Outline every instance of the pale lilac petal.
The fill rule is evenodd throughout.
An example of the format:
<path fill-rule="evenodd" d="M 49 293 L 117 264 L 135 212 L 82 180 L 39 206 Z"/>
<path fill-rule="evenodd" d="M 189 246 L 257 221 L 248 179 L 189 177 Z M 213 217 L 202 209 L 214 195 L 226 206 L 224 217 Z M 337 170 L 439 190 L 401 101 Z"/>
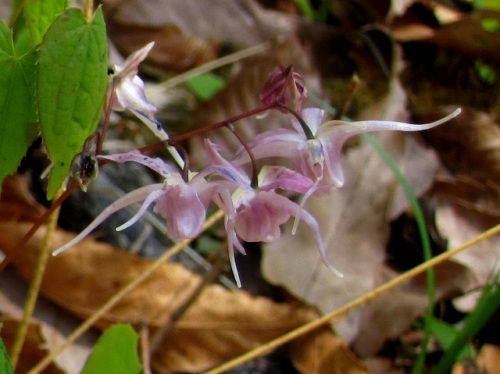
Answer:
<path fill-rule="evenodd" d="M 178 184 L 180 185 L 169 186 L 161 196 L 157 200 L 154 208 L 154 212 L 162 216 L 166 221 L 167 235 L 174 240 L 179 240 L 196 237 L 201 230 L 206 216 L 206 209 L 204 205 L 200 200 L 195 189 L 188 185 Z"/>
<path fill-rule="evenodd" d="M 141 62 L 145 59 L 154 45 L 154 42 L 150 42 L 142 48 L 129 55 L 123 63 L 119 65 L 114 65 L 114 70 L 116 75 L 122 78 L 135 75 L 138 73 L 138 67 Z"/>
<path fill-rule="evenodd" d="M 273 196 L 267 195 L 261 198 L 266 200 L 268 206 L 273 206 L 277 209 L 281 210 L 283 214 L 287 214 L 290 216 L 297 216 L 300 212 L 300 220 L 307 224 L 312 232 L 321 257 L 326 266 L 339 277 L 343 277 L 343 274 L 330 264 L 326 252 L 320 232 L 318 223 L 314 217 L 310 213 L 303 209 L 299 209 L 298 205 L 285 197 L 277 195 Z"/>
<path fill-rule="evenodd" d="M 154 191 L 146 198 L 138 211 L 133 217 L 123 224 L 116 228 L 116 231 L 121 231 L 131 226 L 141 218 L 152 203 L 156 201 L 164 192 L 165 191 L 159 190 L 155 191 Z"/>
<path fill-rule="evenodd" d="M 57 255 L 76 244 L 86 237 L 88 235 L 100 224 L 112 214 L 121 209 L 134 203 L 144 200 L 153 192 L 162 188 L 164 184 L 153 184 L 135 190 L 123 196 L 111 204 L 98 215 L 82 232 L 69 242 L 54 251 L 52 255 Z"/>
<path fill-rule="evenodd" d="M 280 189 L 302 193 L 308 191 L 314 184 L 312 180 L 297 172 L 282 166 L 264 166 L 259 173 L 259 190 L 268 191 L 276 189 Z"/>
<path fill-rule="evenodd" d="M 118 111 L 126 109 L 135 110 L 153 118 L 156 112 L 156 107 L 149 103 L 146 98 L 144 91 L 144 82 L 137 75 L 133 77 L 127 77 L 118 84 L 116 88 L 116 101 L 114 104 L 113 109 Z"/>
<path fill-rule="evenodd" d="M 228 161 L 220 155 L 216 148 L 216 145 L 209 140 L 210 139 L 205 139 L 205 143 L 209 158 L 210 158 L 211 162 L 210 166 L 207 169 L 229 180 L 239 186 L 245 187 L 250 185 L 250 180 L 248 176 L 241 170 Z"/>
<path fill-rule="evenodd" d="M 304 121 L 307 125 L 313 134 L 315 134 L 321 125 L 324 114 L 324 110 L 317 108 L 311 107 L 313 108 L 307 108 L 303 109 L 302 113 L 302 117 Z M 292 119 L 292 124 L 298 133 L 303 133 L 303 129 L 295 118 Z"/>
<path fill-rule="evenodd" d="M 268 242 L 276 240 L 280 237 L 281 233 L 280 225 L 286 222 L 290 217 L 290 212 L 282 209 L 280 204 L 291 201 L 286 198 L 273 192 L 260 191 L 253 194 L 253 197 L 244 202 L 236 206 L 236 211 L 235 230 L 239 237 L 248 242 Z"/>
<path fill-rule="evenodd" d="M 358 127 L 361 129 L 361 132 L 384 131 L 410 131 L 408 132 L 427 130 L 438 126 L 444 123 L 449 121 L 457 116 L 461 113 L 461 109 L 459 108 L 453 112 L 446 116 L 436 121 L 430 123 L 422 124 L 411 124 L 399 122 L 391 121 L 380 121 L 374 120 L 351 122 L 350 125 Z M 324 124 L 323 126 L 330 126 L 330 122 L 332 125 L 346 123 L 342 121 L 331 121 Z"/>
<path fill-rule="evenodd" d="M 155 171 L 163 177 L 166 178 L 172 174 L 178 173 L 178 169 L 172 165 L 163 161 L 162 159 L 158 158 L 152 158 L 143 154 L 137 150 L 130 151 L 132 152 L 97 156 L 101 159 L 105 159 L 120 163 L 129 162 L 135 162 L 143 165 Z"/>
<path fill-rule="evenodd" d="M 288 129 L 278 129 L 265 132 L 256 136 L 248 143 L 248 147 L 250 148 L 255 159 L 261 159 L 271 157 L 291 158 L 295 155 L 300 144 L 307 140 L 305 136 Z M 250 160 L 248 153 L 243 147 L 236 154 L 232 160 L 237 164 L 241 164 Z"/>

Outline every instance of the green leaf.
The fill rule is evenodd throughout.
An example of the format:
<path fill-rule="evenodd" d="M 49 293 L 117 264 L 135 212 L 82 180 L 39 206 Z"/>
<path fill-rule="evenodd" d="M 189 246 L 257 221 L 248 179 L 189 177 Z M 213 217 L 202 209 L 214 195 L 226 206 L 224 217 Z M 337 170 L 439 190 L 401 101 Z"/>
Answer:
<path fill-rule="evenodd" d="M 57 15 L 61 14 L 69 6 L 69 0 L 26 0 L 24 4 L 24 13 L 26 25 L 29 30 L 31 37 L 32 45 L 38 45 L 42 40 L 43 36 L 52 22 L 53 22 Z"/>
<path fill-rule="evenodd" d="M 95 13 L 93 19 L 87 22 L 79 9 L 70 9 L 66 11 L 55 20 L 46 32 L 38 52 L 37 99 L 39 119 L 45 145 L 53 165 L 49 178 L 47 197 L 52 198 L 67 176 L 72 159 L 81 149 L 86 138 L 96 130 L 105 96 L 108 81 L 107 72 L 107 56 L 106 33 L 102 12 L 100 8 Z"/>
<path fill-rule="evenodd" d="M 6 349 L 3 342 L 1 338 L 0 339 L 0 374 L 12 374 L 13 372 L 9 359 Z"/>
<path fill-rule="evenodd" d="M 445 351 L 449 349 L 451 345 L 458 335 L 458 330 L 451 325 L 443 321 L 433 317 L 431 317 L 426 319 L 425 323 L 426 323 L 428 328 L 432 335 L 434 335 L 436 339 L 440 345 Z M 471 347 L 465 344 L 461 350 L 457 354 L 456 360 L 460 361 L 467 357 L 471 357 L 475 354 Z"/>
<path fill-rule="evenodd" d="M 0 111 L 2 118 L 0 125 L 0 184 L 6 176 L 14 172 L 36 136 L 38 132 L 34 92 L 35 72 L 35 51 L 28 53 L 21 57 L 16 56 L 13 45 L 11 32 L 4 24 L 0 23 Z"/>
<path fill-rule="evenodd" d="M 129 325 L 121 324 L 116 324 L 105 331 L 94 347 L 80 374 L 132 374 L 141 372 L 141 366 L 137 354 L 137 346 L 138 338 L 136 333 Z"/>
<path fill-rule="evenodd" d="M 186 83 L 187 87 L 192 91 L 199 100 L 206 101 L 210 100 L 211 98 L 225 86 L 225 81 L 217 75 L 210 73 L 198 75 L 187 80 Z"/>

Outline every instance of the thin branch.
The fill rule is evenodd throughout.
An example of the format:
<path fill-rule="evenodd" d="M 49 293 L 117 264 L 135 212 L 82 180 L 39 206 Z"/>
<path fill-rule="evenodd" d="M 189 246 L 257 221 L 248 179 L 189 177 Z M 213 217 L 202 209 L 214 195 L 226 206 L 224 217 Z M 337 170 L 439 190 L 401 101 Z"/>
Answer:
<path fill-rule="evenodd" d="M 225 372 L 240 365 L 265 354 L 283 345 L 333 321 L 335 319 L 344 315 L 348 312 L 376 298 L 382 294 L 398 286 L 414 277 L 439 264 L 459 253 L 483 241 L 500 233 L 500 224 L 489 229 L 472 239 L 453 249 L 443 253 L 421 264 L 398 276 L 380 286 L 345 305 L 308 323 L 248 352 L 204 373 L 207 374 L 217 374 Z"/>

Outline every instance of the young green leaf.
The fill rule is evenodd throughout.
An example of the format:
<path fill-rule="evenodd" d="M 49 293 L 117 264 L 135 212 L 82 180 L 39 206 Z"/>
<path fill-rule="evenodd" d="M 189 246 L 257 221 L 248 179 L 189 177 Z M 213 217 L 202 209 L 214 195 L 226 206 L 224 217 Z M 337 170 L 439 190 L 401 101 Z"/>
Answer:
<path fill-rule="evenodd" d="M 11 374 L 13 373 L 12 368 L 10 364 L 9 358 L 4 344 L 1 338 L 0 339 L 0 374 Z"/>
<path fill-rule="evenodd" d="M 225 84 L 224 80 L 216 75 L 211 73 L 205 73 L 207 74 L 198 75 L 193 77 L 186 81 L 187 86 L 195 95 L 199 100 L 203 101 L 207 101 L 211 99 L 217 92 L 224 88 Z"/>
<path fill-rule="evenodd" d="M 69 0 L 46 0 L 42 1 L 38 0 L 26 0 L 23 7 L 26 25 L 30 33 L 31 37 L 32 45 L 38 45 L 42 40 L 44 34 L 57 15 L 61 14 L 69 5 Z"/>
<path fill-rule="evenodd" d="M 95 345 L 80 374 L 132 374 L 141 372 L 141 366 L 137 356 L 137 344 L 138 338 L 136 333 L 129 325 L 121 324 L 116 324 L 106 330 Z"/>
<path fill-rule="evenodd" d="M 11 32 L 4 24 L 0 23 L 0 113 L 2 113 L 2 119 L 0 127 L 0 184 L 7 175 L 15 171 L 38 132 L 34 93 L 35 71 L 35 53 L 32 51 L 20 57 L 16 56 L 14 49 Z"/>
<path fill-rule="evenodd" d="M 49 199 L 53 198 L 55 193 L 67 176 L 72 159 L 81 149 L 86 138 L 95 131 L 100 116 L 108 82 L 107 73 L 107 53 L 105 25 L 101 9 L 97 9 L 92 19 L 88 23 L 80 9 L 71 8 L 57 17 L 45 34 L 38 53 L 37 100 L 39 119 L 44 141 L 53 165 L 49 178 L 47 195 Z"/>

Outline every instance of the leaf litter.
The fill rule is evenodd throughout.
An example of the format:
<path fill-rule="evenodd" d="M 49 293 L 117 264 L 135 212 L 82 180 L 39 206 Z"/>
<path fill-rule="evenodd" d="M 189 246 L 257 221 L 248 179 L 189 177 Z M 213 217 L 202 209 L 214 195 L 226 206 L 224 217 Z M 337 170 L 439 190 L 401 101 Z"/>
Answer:
<path fill-rule="evenodd" d="M 262 268 L 264 275 L 273 283 L 283 284 L 300 300 L 326 312 L 396 275 L 396 271 L 385 264 L 385 247 L 389 237 L 388 221 L 408 210 L 403 193 L 386 167 L 365 143 L 347 152 L 344 164 L 349 185 L 329 196 L 309 202 L 308 209 L 320 219 L 331 248 L 330 260 L 347 275 L 342 285 L 325 272 L 308 237 L 300 230 L 295 236 L 285 235 L 280 243 L 266 246 Z M 211 101 L 197 109 L 198 125 L 214 122 L 253 107 L 258 102 L 257 87 L 272 68 L 271 64 L 293 62 L 321 97 L 318 59 L 311 58 L 317 45 L 304 47 L 294 36 L 296 23 L 280 13 L 265 11 L 252 1 L 228 2 L 220 0 L 206 8 L 193 1 L 183 1 L 181 6 L 158 0 L 145 2 L 127 1 L 107 1 L 109 25 L 115 22 L 120 31 L 129 28 L 130 34 L 117 43 L 122 52 L 137 32 L 137 48 L 149 34 L 168 35 L 152 63 L 168 74 L 199 64 L 222 52 L 225 42 L 238 49 L 285 35 L 286 42 L 264 57 L 238 63 L 229 76 L 227 88 Z M 423 135 L 440 156 L 423 146 L 419 137 L 390 134 L 382 139 L 407 175 L 417 194 L 434 203 L 438 228 L 450 248 L 498 222 L 498 125 L 492 118 L 484 119 L 485 113 L 479 110 L 470 121 L 449 124 Z M 175 337 L 155 356 L 156 369 L 175 370 L 201 370 L 261 344 L 260 335 L 273 326 L 266 339 L 311 320 L 317 314 L 297 303 L 276 304 L 262 298 L 254 298 L 242 292 L 229 292 L 219 287 L 208 286 L 194 307 L 176 325 L 169 338 Z M 364 366 L 346 350 L 344 343 L 350 344 L 360 357 L 374 356 L 388 339 L 396 339 L 409 330 L 412 321 L 423 313 L 426 303 L 424 280 L 420 277 L 394 291 L 371 302 L 334 325 L 341 338 L 335 337 L 329 328 L 295 341 L 290 348 L 290 357 L 299 372 L 327 372 L 335 364 L 363 372 Z M 43 293 L 81 318 L 85 318 L 119 288 L 147 265 L 146 261 L 89 240 L 74 255 L 49 266 Z M 200 281 L 199 277 L 174 264 L 166 264 L 165 268 L 131 294 L 99 323 L 100 328 L 117 321 L 148 324 L 152 330 L 164 325 L 175 308 Z M 482 285 L 498 260 L 498 242 L 492 240 L 437 268 L 439 299 L 449 299 Z M 427 103 L 439 108 L 451 100 L 421 98 L 422 89 L 417 89 L 406 100 L 406 93 L 393 91 L 385 100 L 397 105 L 386 106 L 378 102 L 373 106 L 378 112 L 377 118 L 407 118 L 409 106 L 418 122 L 426 115 L 435 116 Z M 452 35 L 473 21 L 477 32 L 478 20 L 462 17 L 462 22 L 432 30 L 430 44 L 458 47 Z M 7 219 L 31 220 L 43 210 L 37 205 L 31 218 L 28 209 L 16 209 L 15 202 Z M 6 223 L 2 240 L 14 240 L 28 226 Z M 264 127 L 273 121 L 271 117 L 242 124 L 250 139 L 256 123 Z M 417 1 L 393 2 L 391 7 L 400 9 L 396 16 L 409 11 Z M 458 308 L 468 312 L 474 305 L 474 296 L 454 301 Z M 469 40 L 460 52 L 478 55 L 474 40 Z M 427 80 L 432 88 L 440 81 L 421 75 L 418 80 L 410 77 L 421 84 Z M 31 267 L 28 263 L 15 265 L 28 278 Z M 65 242 L 67 234 L 58 231 L 55 241 Z M 407 69 L 403 75 L 406 90 L 410 90 Z M 224 31 L 212 26 L 222 23 L 229 23 Z M 233 146 L 234 139 L 216 134 Z M 178 46 L 183 43 L 191 48 L 188 53 Z M 197 56 L 191 63 L 182 55 Z M 160 59 L 174 62 L 162 66 Z M 436 96 L 441 90 L 426 90 Z M 2 249 L 13 246 L 10 242 L 2 245 Z M 399 30 L 392 28 L 397 39 Z M 214 11 L 209 18 L 206 11 Z"/>

